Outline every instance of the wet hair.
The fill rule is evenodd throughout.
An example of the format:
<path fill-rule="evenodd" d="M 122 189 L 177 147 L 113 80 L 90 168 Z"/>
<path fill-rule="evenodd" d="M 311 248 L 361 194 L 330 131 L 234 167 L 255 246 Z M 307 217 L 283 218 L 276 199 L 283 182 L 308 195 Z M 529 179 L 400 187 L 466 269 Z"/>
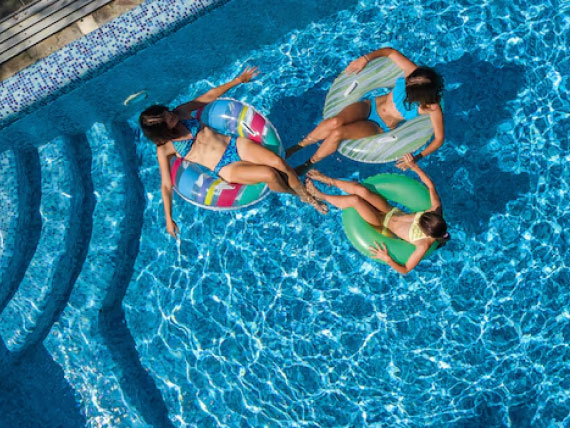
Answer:
<path fill-rule="evenodd" d="M 440 103 L 444 86 L 443 78 L 434 70 L 428 67 L 421 66 L 415 69 L 406 79 L 406 99 L 404 100 L 407 104 L 407 108 L 410 108 L 411 103 L 415 102 L 419 103 L 424 109 L 427 105 Z"/>
<path fill-rule="evenodd" d="M 158 147 L 173 139 L 179 138 L 180 136 L 176 129 L 173 129 L 168 127 L 164 113 L 170 111 L 167 106 L 159 105 L 152 105 L 142 112 L 139 117 L 139 123 L 145 136 L 155 143 Z"/>
<path fill-rule="evenodd" d="M 444 245 L 450 239 L 450 235 L 447 231 L 447 225 L 444 219 L 440 213 L 433 211 L 429 211 L 423 213 L 420 217 L 418 223 L 423 232 L 439 241 L 440 247 Z"/>

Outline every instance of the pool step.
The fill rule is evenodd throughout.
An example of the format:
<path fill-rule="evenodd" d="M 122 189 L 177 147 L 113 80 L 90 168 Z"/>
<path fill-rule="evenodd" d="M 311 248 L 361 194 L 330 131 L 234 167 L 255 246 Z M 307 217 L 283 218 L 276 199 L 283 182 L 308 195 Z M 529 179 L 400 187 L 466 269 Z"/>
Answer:
<path fill-rule="evenodd" d="M 17 291 L 0 316 L 0 334 L 14 362 L 27 349 L 42 342 L 65 306 L 74 283 L 85 256 L 90 237 L 93 205 L 90 179 L 86 173 L 85 164 L 90 162 L 83 150 L 86 144 L 84 137 L 75 136 L 71 138 L 59 138 L 39 148 L 39 156 L 42 175 L 39 187 L 28 191 L 41 193 L 40 209 L 42 221 L 41 235 L 35 252 L 22 281 Z"/>
<path fill-rule="evenodd" d="M 104 124 L 95 124 L 86 135 L 59 137 L 36 150 L 8 153 L 0 159 L 3 175 L 26 172 L 26 179 L 18 181 L 16 189 L 12 186 L 14 179 L 6 179 L 0 191 L 7 201 L 6 229 L 10 230 L 10 239 L 2 253 L 2 266 L 11 264 L 13 272 L 20 272 L 20 278 L 12 281 L 12 292 L 0 294 L 7 304 L 0 316 L 0 379 L 12 379 L 15 368 L 29 365 L 30 356 L 48 351 L 51 360 L 61 367 L 66 380 L 80 396 L 84 413 L 99 420 L 143 426 L 172 427 L 164 400 L 153 379 L 144 368 L 125 317 L 123 301 L 132 276 L 139 248 L 145 202 L 143 186 L 138 175 L 138 163 L 135 144 L 138 130 L 134 130 L 126 123 Z M 26 224 L 34 224 L 32 220 L 22 223 L 21 219 L 35 217 L 37 225 L 35 233 L 28 233 L 32 245 L 21 245 L 28 257 L 14 257 L 17 239 Z M 6 267 L 0 273 L 9 275 Z"/>
<path fill-rule="evenodd" d="M 8 150 L 0 154 L 0 283 L 4 284 L 4 280 L 7 279 L 4 270 L 8 265 L 13 255 L 15 247 L 16 237 L 14 232 L 17 228 L 18 212 L 18 183 L 15 157 L 13 151 Z"/>
<path fill-rule="evenodd" d="M 132 407 L 136 408 L 148 426 L 169 428 L 174 426 L 168 416 L 168 411 L 163 398 L 153 379 L 143 365 L 129 327 L 126 322 L 123 306 L 123 301 L 133 274 L 143 227 L 143 215 L 145 204 L 144 189 L 138 174 L 138 162 L 135 145 L 139 129 L 134 130 L 126 123 L 112 123 L 111 128 L 112 134 L 116 140 L 123 164 L 127 189 L 124 206 L 125 220 L 120 226 L 122 233 L 118 251 L 122 256 L 118 261 L 111 284 L 105 297 L 99 319 L 99 329 L 119 370 L 122 390 Z"/>
<path fill-rule="evenodd" d="M 126 400 L 120 384 L 121 371 L 113 359 L 105 339 L 99 331 L 99 315 L 105 298 L 113 285 L 117 267 L 125 256 L 120 249 L 126 222 L 126 195 L 130 190 L 119 148 L 107 125 L 96 122 L 86 135 L 92 156 L 90 172 L 96 203 L 93 215 L 93 227 L 87 255 L 81 271 L 76 281 L 67 306 L 59 319 L 54 325 L 44 344 L 56 362 L 63 368 L 65 376 L 82 398 L 83 411 L 98 420 L 112 420 L 118 424 L 127 414 L 132 425 L 143 425 L 142 419 Z"/>
<path fill-rule="evenodd" d="M 35 251 L 41 232 L 41 221 L 39 209 L 41 193 L 37 191 L 40 185 L 40 175 L 39 156 L 36 148 L 27 148 L 13 151 L 6 151 L 0 155 L 0 232 L 1 236 L 0 253 L 0 309 L 1 313 L 16 291 Z"/>

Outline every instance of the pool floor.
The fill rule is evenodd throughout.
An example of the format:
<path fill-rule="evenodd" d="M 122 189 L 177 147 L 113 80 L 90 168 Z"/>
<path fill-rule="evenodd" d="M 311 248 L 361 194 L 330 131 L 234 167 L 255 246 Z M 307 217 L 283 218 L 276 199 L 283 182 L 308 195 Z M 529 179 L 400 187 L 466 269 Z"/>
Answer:
<path fill-rule="evenodd" d="M 45 427 L 337 427 L 564 427 L 570 425 L 569 374 L 570 341 L 568 215 L 570 102 L 567 89 L 569 7 L 565 2 L 519 3 L 334 1 L 308 4 L 294 0 L 233 0 L 0 131 L 4 149 L 0 155 L 0 337 L 1 379 L 0 426 Z M 202 210 L 174 196 L 173 213 L 181 232 L 178 242 L 166 233 L 154 147 L 142 137 L 137 124 L 138 113 L 148 104 L 159 102 L 174 106 L 232 78 L 247 65 L 257 65 L 263 73 L 254 81 L 227 94 L 255 106 L 273 122 L 288 148 L 320 122 L 325 95 L 333 80 L 353 58 L 385 45 L 393 46 L 418 63 L 435 67 L 445 78 L 445 145 L 421 163 L 439 190 L 453 239 L 404 277 L 355 251 L 342 231 L 341 213 L 333 209 L 326 217 L 289 195 L 272 195 L 250 209 L 226 213 Z M 364 166 L 335 154 L 318 165 L 328 175 L 360 180 L 379 172 L 397 172 L 392 164 Z M 143 89 L 149 95 L 140 103 L 124 107 L 122 100 Z M 314 147 L 293 155 L 291 164 L 300 164 L 313 153 Z"/>

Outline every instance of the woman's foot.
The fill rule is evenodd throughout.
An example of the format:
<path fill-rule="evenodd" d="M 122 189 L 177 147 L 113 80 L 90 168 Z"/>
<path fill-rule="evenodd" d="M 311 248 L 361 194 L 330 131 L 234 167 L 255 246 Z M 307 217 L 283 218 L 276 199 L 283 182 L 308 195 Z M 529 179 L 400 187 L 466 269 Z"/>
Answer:
<path fill-rule="evenodd" d="M 301 196 L 301 200 L 304 202 L 308 203 L 312 206 L 320 213 L 324 215 L 328 213 L 328 206 L 324 203 L 318 200 L 317 199 L 315 195 L 307 188 L 305 194 Z M 314 187 L 313 183 L 311 182 L 312 187 L 316 190 Z"/>
<path fill-rule="evenodd" d="M 311 169 L 311 170 L 307 172 L 307 177 L 311 178 L 312 179 L 323 183 L 330 186 L 334 186 L 334 179 L 330 177 L 327 176 L 321 172 L 315 169 Z"/>
<path fill-rule="evenodd" d="M 305 197 L 301 197 L 301 200 L 309 204 L 314 208 L 321 214 L 326 215 L 328 212 L 328 206 L 324 203 L 320 201 L 319 201 L 314 197 L 311 195 L 309 195 Z"/>
<path fill-rule="evenodd" d="M 305 187 L 307 191 L 310 195 L 316 199 L 321 200 L 325 199 L 324 198 L 324 194 L 318 190 L 311 179 L 307 177 L 305 180 Z"/>

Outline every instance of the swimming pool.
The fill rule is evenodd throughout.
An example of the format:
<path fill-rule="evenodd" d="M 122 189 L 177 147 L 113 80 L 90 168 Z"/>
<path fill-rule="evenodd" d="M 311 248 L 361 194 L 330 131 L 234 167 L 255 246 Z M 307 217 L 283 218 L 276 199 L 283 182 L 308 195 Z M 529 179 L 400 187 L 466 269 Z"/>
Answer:
<path fill-rule="evenodd" d="M 570 422 L 570 347 L 568 213 L 570 104 L 568 86 L 570 6 L 565 2 L 505 2 L 333 1 L 311 4 L 290 0 L 233 0 L 0 131 L 2 230 L 0 324 L 3 388 L 1 425 L 89 427 L 194 426 L 373 426 L 416 427 L 567 426 Z M 291 197 L 271 195 L 252 209 L 230 213 L 205 212 L 175 197 L 174 216 L 182 231 L 179 243 L 165 233 L 154 147 L 142 140 L 136 125 L 138 110 L 154 101 L 174 105 L 234 76 L 245 65 L 258 65 L 263 72 L 257 81 L 228 94 L 253 105 L 273 121 L 287 147 L 298 141 L 320 118 L 324 96 L 333 79 L 352 58 L 382 45 L 392 45 L 418 62 L 437 67 L 446 80 L 446 142 L 439 151 L 422 162 L 440 191 L 453 239 L 405 278 L 363 257 L 344 238 L 338 211 L 324 217 Z M 364 165 L 333 155 L 319 169 L 334 176 L 361 178 L 393 167 Z M 141 89 L 149 92 L 146 101 L 123 108 L 122 100 Z M 297 154 L 292 163 L 302 162 L 308 154 Z"/>

